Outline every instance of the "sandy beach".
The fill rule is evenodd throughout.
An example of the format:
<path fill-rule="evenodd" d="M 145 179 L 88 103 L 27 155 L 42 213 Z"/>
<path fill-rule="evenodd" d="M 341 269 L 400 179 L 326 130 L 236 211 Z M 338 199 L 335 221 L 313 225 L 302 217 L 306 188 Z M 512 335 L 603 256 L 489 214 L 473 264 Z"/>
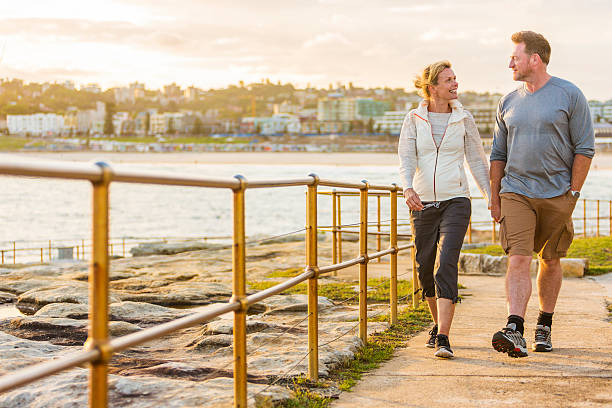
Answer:
<path fill-rule="evenodd" d="M 20 152 L 9 154 L 13 157 L 34 158 L 49 160 L 82 161 L 107 161 L 113 163 L 190 163 L 213 164 L 233 164 L 238 163 L 247 164 L 284 165 L 327 165 L 350 166 L 377 165 L 398 166 L 399 162 L 397 155 L 393 153 L 378 153 L 368 152 L 358 153 L 350 152 L 346 153 L 294 152 L 193 152 L 167 153 L 129 153 L 107 152 L 45 152 L 27 153 Z M 591 169 L 605 170 L 612 169 L 612 153 L 606 152 L 598 152 L 594 158 Z"/>

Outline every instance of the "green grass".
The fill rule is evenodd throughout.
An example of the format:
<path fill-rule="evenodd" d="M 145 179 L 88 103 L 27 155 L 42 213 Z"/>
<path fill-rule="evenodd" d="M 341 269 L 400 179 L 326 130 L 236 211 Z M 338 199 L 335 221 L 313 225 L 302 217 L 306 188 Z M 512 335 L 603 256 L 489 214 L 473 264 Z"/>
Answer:
<path fill-rule="evenodd" d="M 289 268 L 291 269 L 281 270 L 277 270 L 266 274 L 266 277 L 271 278 L 289 277 L 294 277 L 298 275 L 303 272 L 304 272 L 304 268 Z"/>
<path fill-rule="evenodd" d="M 343 301 L 349 298 L 353 298 L 346 304 L 354 304 L 358 303 L 357 291 L 356 287 L 357 283 L 340 282 L 332 283 L 320 284 L 318 288 L 318 295 L 326 297 L 333 301 Z M 390 301 L 390 281 L 386 279 L 377 278 L 368 280 L 368 286 L 370 289 L 368 292 L 368 301 L 383 303 Z M 248 281 L 249 288 L 253 291 L 258 291 L 267 289 L 279 283 L 278 281 Z M 411 281 L 398 280 L 398 298 L 406 297 L 412 293 L 412 285 Z M 307 287 L 306 283 L 301 283 L 283 292 L 283 294 L 307 294 Z M 291 277 L 301 273 L 301 270 L 292 271 L 291 269 L 286 271 L 274 271 L 267 276 L 282 277 Z"/>
<path fill-rule="evenodd" d="M 599 275 L 612 272 L 612 238 L 608 237 L 592 237 L 588 238 L 575 238 L 568 251 L 567 257 L 572 258 L 587 258 L 589 261 L 589 268 L 586 272 L 586 275 Z M 462 251 L 468 253 L 485 254 L 497 256 L 505 255 L 500 245 L 490 245 L 483 247 L 470 249 Z"/>
<path fill-rule="evenodd" d="M 429 312 L 423 303 L 418 309 L 404 311 L 399 314 L 397 324 L 382 332 L 376 333 L 369 337 L 367 345 L 361 348 L 356 354 L 352 360 L 348 361 L 334 369 L 325 383 L 321 382 L 314 384 L 303 378 L 296 379 L 291 386 L 296 393 L 294 398 L 284 403 L 283 407 L 300 408 L 326 408 L 331 404 L 332 399 L 318 396 L 314 389 L 334 385 L 343 391 L 350 391 L 355 384 L 361 379 L 363 374 L 377 368 L 384 362 L 392 358 L 395 349 L 403 347 L 411 336 L 429 325 L 431 321 Z"/>
<path fill-rule="evenodd" d="M 28 138 L 22 137 L 8 136 L 0 135 L 0 151 L 14 151 L 18 150 L 23 149 L 26 144 L 30 141 Z"/>

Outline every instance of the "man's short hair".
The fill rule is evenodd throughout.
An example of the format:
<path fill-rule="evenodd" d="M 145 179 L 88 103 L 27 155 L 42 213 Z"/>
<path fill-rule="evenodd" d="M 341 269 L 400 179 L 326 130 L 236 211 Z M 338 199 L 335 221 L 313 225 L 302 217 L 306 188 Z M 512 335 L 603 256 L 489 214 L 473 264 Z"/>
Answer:
<path fill-rule="evenodd" d="M 543 35 L 532 31 L 521 31 L 513 34 L 511 39 L 515 44 L 524 43 L 525 45 L 525 52 L 530 55 L 533 54 L 538 54 L 543 63 L 547 65 L 550 61 L 551 49 L 550 45 Z"/>

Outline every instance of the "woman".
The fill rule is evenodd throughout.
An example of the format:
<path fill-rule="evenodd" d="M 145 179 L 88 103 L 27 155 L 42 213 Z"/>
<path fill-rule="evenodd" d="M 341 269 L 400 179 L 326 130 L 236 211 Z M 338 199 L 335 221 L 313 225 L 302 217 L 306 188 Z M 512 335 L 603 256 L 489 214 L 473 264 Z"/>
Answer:
<path fill-rule="evenodd" d="M 489 200 L 490 192 L 488 164 L 474 119 L 457 100 L 458 83 L 449 61 L 440 61 L 427 66 L 414 83 L 424 100 L 406 116 L 401 131 L 398 149 L 400 161 L 400 174 L 406 203 L 409 207 L 415 245 L 418 274 L 423 297 L 427 301 L 435 326 L 430 332 L 430 337 L 426 345 L 436 349 L 434 356 L 442 358 L 454 358 L 448 337 L 458 296 L 457 278 L 458 272 L 458 259 L 471 214 L 470 193 L 464 167 L 464 156 L 484 198 Z"/>

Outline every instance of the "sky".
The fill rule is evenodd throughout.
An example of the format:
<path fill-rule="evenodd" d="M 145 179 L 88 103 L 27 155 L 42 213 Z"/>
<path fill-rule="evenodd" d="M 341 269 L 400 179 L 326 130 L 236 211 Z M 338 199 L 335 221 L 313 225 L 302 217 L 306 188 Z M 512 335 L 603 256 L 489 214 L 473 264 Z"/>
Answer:
<path fill-rule="evenodd" d="M 72 79 L 76 84 L 97 83 L 104 88 L 126 85 L 135 81 L 144 82 L 150 90 L 172 82 L 204 89 L 225 87 L 230 84 L 258 82 L 265 78 L 304 87 L 308 84 L 318 87 L 352 82 L 355 86 L 403 88 L 412 92 L 412 80 L 426 64 L 443 59 L 450 59 L 462 90 L 505 93 L 517 87 L 507 66 L 512 48 L 510 37 L 513 32 L 527 29 L 543 33 L 552 45 L 549 73 L 569 80 L 579 86 L 588 99 L 612 100 L 612 0 L 557 1 L 533 0 L 431 0 L 427 1 L 361 0 L 77 0 L 2 0 L 0 4 L 0 78 L 21 78 L 27 82 L 61 82 Z"/>

